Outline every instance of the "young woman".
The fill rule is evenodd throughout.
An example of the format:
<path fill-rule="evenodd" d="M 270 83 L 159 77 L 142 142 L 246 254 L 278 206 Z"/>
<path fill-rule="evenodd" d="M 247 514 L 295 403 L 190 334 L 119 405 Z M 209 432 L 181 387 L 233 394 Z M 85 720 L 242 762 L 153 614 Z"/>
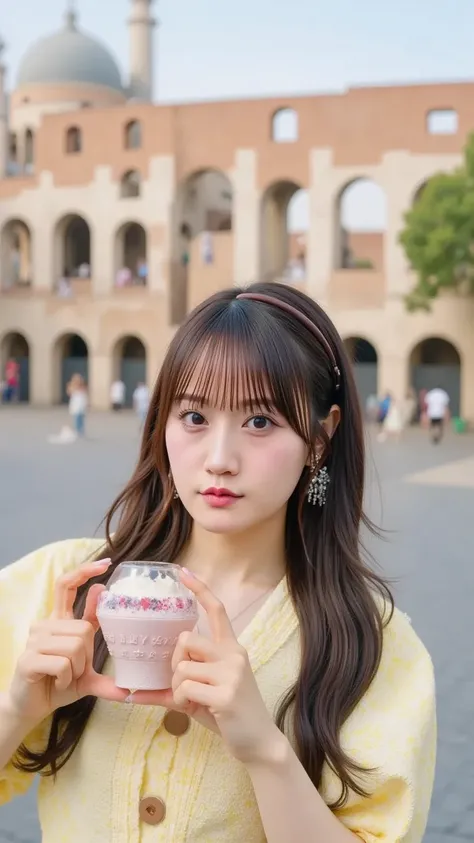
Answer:
<path fill-rule="evenodd" d="M 351 367 L 337 332 L 326 314 L 307 296 L 282 284 L 263 283 L 219 292 L 200 305 L 177 331 L 164 361 L 151 402 L 136 471 L 108 514 L 106 543 L 88 539 L 61 542 L 39 550 L 1 571 L 0 740 L 0 802 L 27 790 L 34 772 L 43 773 L 38 798 L 44 843 L 185 843 L 348 843 L 353 840 L 419 843 L 422 839 L 431 796 L 435 750 L 434 686 L 431 659 L 404 615 L 393 609 L 388 589 L 362 560 L 359 531 L 363 518 L 364 458 L 361 417 Z M 173 659 L 173 683 L 169 691 L 130 694 L 116 688 L 95 611 L 98 596 L 117 564 L 124 560 L 164 560 L 181 564 L 183 581 L 198 597 L 202 614 L 195 630 L 180 637 Z"/>

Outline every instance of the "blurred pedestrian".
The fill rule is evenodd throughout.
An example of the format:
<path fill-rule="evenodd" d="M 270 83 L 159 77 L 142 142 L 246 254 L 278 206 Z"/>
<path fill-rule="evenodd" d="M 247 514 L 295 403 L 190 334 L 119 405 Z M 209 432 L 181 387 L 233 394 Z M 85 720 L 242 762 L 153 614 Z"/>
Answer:
<path fill-rule="evenodd" d="M 386 414 L 382 425 L 382 429 L 379 435 L 379 441 L 384 441 L 388 438 L 392 438 L 399 442 L 404 427 L 402 410 L 399 402 L 395 398 L 391 397 L 389 408 Z"/>
<path fill-rule="evenodd" d="M 85 422 L 88 405 L 88 394 L 86 385 L 83 377 L 79 374 L 74 374 L 67 386 L 67 394 L 69 398 L 69 412 L 73 420 L 74 431 L 78 437 L 83 438 L 85 435 Z"/>
<path fill-rule="evenodd" d="M 142 382 L 139 382 L 133 394 L 133 405 L 140 422 L 141 427 L 144 425 L 149 408 L 150 398 L 150 393 L 146 384 Z"/>
<path fill-rule="evenodd" d="M 126 390 L 126 386 L 122 379 L 118 378 L 111 384 L 110 395 L 110 400 L 111 406 L 113 411 L 117 412 L 123 409 L 125 404 Z"/>
<path fill-rule="evenodd" d="M 3 395 L 4 401 L 11 403 L 18 399 L 19 385 L 19 364 L 14 358 L 10 358 L 6 363 L 5 372 L 5 384 L 6 384 Z"/>
<path fill-rule="evenodd" d="M 441 441 L 444 431 L 444 426 L 449 414 L 449 407 L 450 399 L 448 393 L 442 388 L 436 387 L 428 392 L 425 398 L 430 431 L 433 444 L 437 444 Z"/>
<path fill-rule="evenodd" d="M 375 425 L 378 421 L 380 409 L 379 400 L 375 394 L 370 394 L 367 399 L 365 408 L 366 414 L 366 419 L 369 424 Z"/>

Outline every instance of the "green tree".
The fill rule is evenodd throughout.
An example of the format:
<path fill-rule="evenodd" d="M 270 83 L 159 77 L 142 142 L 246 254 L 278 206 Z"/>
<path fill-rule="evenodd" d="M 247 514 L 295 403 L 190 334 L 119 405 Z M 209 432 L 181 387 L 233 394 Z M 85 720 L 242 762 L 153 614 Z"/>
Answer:
<path fill-rule="evenodd" d="M 409 262 L 417 275 L 417 282 L 406 299 L 407 308 L 412 311 L 422 309 L 429 311 L 432 303 L 442 289 L 450 289 L 462 294 L 474 294 L 474 134 L 469 136 L 464 153 L 464 161 L 461 167 L 450 173 L 438 173 L 426 183 L 414 205 L 405 215 L 405 227 L 399 236 Z"/>

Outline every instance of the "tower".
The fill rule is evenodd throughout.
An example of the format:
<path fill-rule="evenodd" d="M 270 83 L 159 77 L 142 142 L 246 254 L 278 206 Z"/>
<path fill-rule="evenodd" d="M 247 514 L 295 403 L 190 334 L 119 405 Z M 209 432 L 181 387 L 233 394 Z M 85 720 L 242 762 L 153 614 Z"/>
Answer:
<path fill-rule="evenodd" d="M 66 8 L 65 19 L 66 28 L 69 30 L 75 30 L 77 26 L 77 12 L 76 7 L 75 0 L 68 0 Z"/>
<path fill-rule="evenodd" d="M 0 179 L 7 175 L 8 147 L 9 140 L 8 117 L 7 97 L 6 88 L 6 66 L 3 61 L 3 56 L 5 49 L 5 43 L 0 39 Z"/>
<path fill-rule="evenodd" d="M 154 0 L 131 0 L 131 14 L 128 22 L 130 34 L 130 81 L 129 94 L 131 98 L 135 98 L 145 101 L 152 101 L 153 95 L 154 47 L 153 33 L 157 22 L 152 15 L 152 7 Z"/>

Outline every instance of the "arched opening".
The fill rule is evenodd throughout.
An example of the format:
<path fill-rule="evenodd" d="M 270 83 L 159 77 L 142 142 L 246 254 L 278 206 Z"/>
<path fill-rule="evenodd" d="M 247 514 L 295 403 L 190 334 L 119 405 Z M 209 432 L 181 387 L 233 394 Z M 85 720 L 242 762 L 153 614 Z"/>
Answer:
<path fill-rule="evenodd" d="M 232 229 L 232 212 L 233 194 L 231 182 L 225 173 L 215 170 L 207 170 L 190 175 L 179 188 L 179 198 L 181 202 L 181 217 L 179 221 L 179 232 L 192 239 L 202 232 L 214 232 Z"/>
<path fill-rule="evenodd" d="M 80 128 L 76 127 L 70 127 L 66 133 L 66 141 L 65 145 L 67 154 L 76 154 L 82 152 L 82 132 Z"/>
<path fill-rule="evenodd" d="M 25 172 L 28 174 L 32 174 L 34 171 L 34 137 L 32 129 L 28 129 L 25 134 Z"/>
<path fill-rule="evenodd" d="M 138 198 L 141 194 L 141 174 L 137 171 L 133 170 L 125 173 L 121 180 L 120 191 L 121 198 Z"/>
<path fill-rule="evenodd" d="M 30 286 L 32 281 L 32 238 L 30 229 L 24 221 L 19 219 L 14 219 L 7 222 L 2 229 L 0 239 L 0 257 L 1 285 L 3 290 L 7 290 L 17 286 Z"/>
<path fill-rule="evenodd" d="M 20 169 L 18 159 L 18 147 L 17 136 L 15 132 L 10 132 L 8 139 L 8 151 L 7 170 L 7 174 L 11 176 L 18 176 Z"/>
<path fill-rule="evenodd" d="M 450 398 L 450 412 L 456 416 L 460 414 L 461 396 L 461 360 L 460 355 L 453 343 L 438 337 L 430 337 L 417 344 L 411 352 L 409 363 L 411 384 L 418 395 L 424 390 L 428 391 L 435 388 L 445 389 Z"/>
<path fill-rule="evenodd" d="M 29 344 L 23 333 L 13 332 L 4 336 L 1 344 L 2 380 L 4 384 L 3 400 L 10 402 L 13 401 L 28 402 L 30 390 L 29 385 L 29 373 L 30 351 Z"/>
<path fill-rule="evenodd" d="M 375 182 L 366 178 L 359 178 L 345 186 L 339 195 L 336 210 L 335 265 L 336 269 L 362 269 L 382 272 L 384 267 L 384 237 L 387 226 L 387 205 L 385 193 Z"/>
<path fill-rule="evenodd" d="M 299 185 L 290 181 L 283 181 L 272 184 L 265 192 L 262 199 L 261 214 L 262 235 L 261 240 L 261 276 L 265 279 L 292 281 L 302 281 L 306 275 L 306 243 L 309 224 L 309 193 Z"/>
<path fill-rule="evenodd" d="M 282 108 L 275 112 L 272 118 L 271 129 L 271 137 L 274 142 L 279 143 L 293 143 L 299 140 L 299 125 L 298 114 L 293 108 Z"/>
<path fill-rule="evenodd" d="M 147 382 L 147 358 L 146 349 L 142 341 L 137 336 L 125 336 L 118 341 L 115 347 L 113 356 L 114 362 L 114 377 L 119 377 L 125 385 L 125 406 L 132 407 L 133 401 L 133 394 L 138 384 Z"/>
<path fill-rule="evenodd" d="M 67 386 L 73 375 L 78 374 L 82 376 L 87 384 L 88 378 L 88 359 L 89 355 L 87 343 L 79 334 L 65 334 L 58 338 L 55 345 L 54 354 L 55 358 L 54 363 L 56 372 L 55 383 L 56 400 L 60 403 L 68 403 Z"/>
<path fill-rule="evenodd" d="M 376 349 L 367 339 L 358 336 L 355 336 L 344 339 L 344 345 L 347 353 L 353 365 L 354 375 L 358 391 L 362 406 L 366 407 L 368 397 L 378 395 L 378 355 Z"/>
<path fill-rule="evenodd" d="M 121 287 L 137 284 L 146 285 L 148 281 L 148 255 L 147 234 L 142 225 L 134 222 L 128 222 L 121 226 L 117 232 L 115 248 L 116 286 Z"/>
<path fill-rule="evenodd" d="M 142 147 L 142 130 L 140 121 L 133 120 L 128 123 L 125 128 L 125 149 L 137 149 Z"/>
<path fill-rule="evenodd" d="M 214 236 L 222 232 L 230 232 L 233 228 L 233 189 L 229 177 L 221 170 L 203 170 L 190 175 L 179 185 L 174 212 L 173 277 L 171 296 L 171 318 L 173 325 L 181 322 L 187 311 L 187 294 L 189 267 L 191 256 L 192 243 L 196 238 L 201 237 L 200 255 L 203 262 L 210 264 L 214 262 Z"/>
<path fill-rule="evenodd" d="M 56 268 L 58 278 L 63 277 L 88 279 L 91 275 L 91 235 L 89 226 L 85 219 L 79 215 L 71 214 L 61 219 L 56 226 L 56 253 L 57 257 Z"/>

